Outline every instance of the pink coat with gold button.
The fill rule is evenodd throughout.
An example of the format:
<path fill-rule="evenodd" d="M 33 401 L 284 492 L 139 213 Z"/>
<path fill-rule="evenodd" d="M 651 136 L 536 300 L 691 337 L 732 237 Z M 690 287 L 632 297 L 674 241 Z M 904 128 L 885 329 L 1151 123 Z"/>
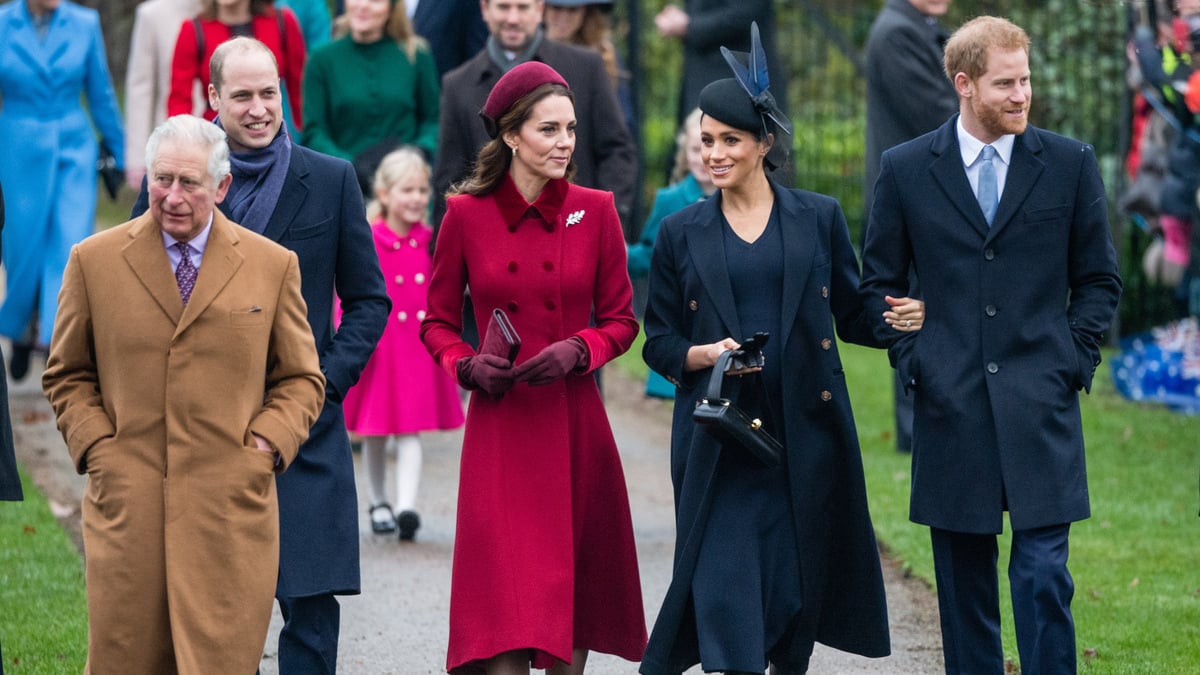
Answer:
<path fill-rule="evenodd" d="M 420 324 L 425 315 L 432 262 L 428 252 L 433 230 L 423 223 L 414 224 L 407 236 L 401 236 L 390 229 L 383 220 L 372 225 L 373 240 L 392 305 L 391 315 L 383 333 L 357 384 L 350 389 L 343 403 L 348 430 L 363 435 L 409 434 L 422 431 L 453 429 L 464 424 L 463 410 L 456 383 L 430 359 L 420 339 Z"/>

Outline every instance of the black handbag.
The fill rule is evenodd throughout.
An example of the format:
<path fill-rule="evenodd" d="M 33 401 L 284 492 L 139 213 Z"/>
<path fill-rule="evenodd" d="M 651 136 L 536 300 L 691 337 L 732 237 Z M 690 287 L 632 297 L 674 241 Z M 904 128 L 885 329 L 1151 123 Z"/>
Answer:
<path fill-rule="evenodd" d="M 722 397 L 721 392 L 727 366 L 735 350 L 727 350 L 721 354 L 712 371 L 705 397 L 698 401 L 693 414 L 694 421 L 708 432 L 714 435 L 726 446 L 734 445 L 741 448 L 767 467 L 773 467 L 779 465 L 783 448 L 779 441 L 767 432 L 760 419 L 751 417 L 728 399 Z"/>

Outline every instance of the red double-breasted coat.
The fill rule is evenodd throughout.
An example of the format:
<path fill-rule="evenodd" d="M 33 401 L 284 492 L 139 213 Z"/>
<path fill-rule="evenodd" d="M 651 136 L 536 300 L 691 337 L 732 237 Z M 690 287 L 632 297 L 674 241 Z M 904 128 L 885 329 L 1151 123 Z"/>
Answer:
<path fill-rule="evenodd" d="M 438 236 L 422 340 L 442 368 L 454 375 L 458 360 L 475 352 L 461 337 L 463 294 L 469 286 L 478 325 L 484 328 L 494 307 L 505 310 L 523 342 L 515 363 L 519 365 L 551 343 L 577 335 L 588 346 L 588 370 L 540 387 L 520 383 L 497 399 L 476 391 L 470 401 L 463 445 L 452 583 L 447 669 L 454 673 L 474 672 L 483 660 L 513 649 L 533 649 L 535 668 L 570 660 L 572 648 L 585 648 L 639 661 L 647 639 L 628 501 L 621 464 L 592 371 L 628 349 L 639 329 L 632 311 L 622 232 L 611 194 L 552 180 L 530 206 L 508 179 L 490 196 L 452 196 Z"/>

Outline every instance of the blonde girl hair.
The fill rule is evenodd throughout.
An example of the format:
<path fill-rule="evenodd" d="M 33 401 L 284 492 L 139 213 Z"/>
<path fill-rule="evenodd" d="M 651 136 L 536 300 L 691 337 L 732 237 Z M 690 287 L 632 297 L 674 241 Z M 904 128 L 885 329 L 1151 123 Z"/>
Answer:
<path fill-rule="evenodd" d="M 375 193 L 388 190 L 393 185 L 414 175 L 422 175 L 426 181 L 430 181 L 432 176 L 431 169 L 420 150 L 410 146 L 403 146 L 386 155 L 381 161 L 374 175 L 373 188 Z M 367 222 L 374 222 L 379 219 L 387 217 L 386 207 L 376 197 L 372 197 L 366 208 Z"/>

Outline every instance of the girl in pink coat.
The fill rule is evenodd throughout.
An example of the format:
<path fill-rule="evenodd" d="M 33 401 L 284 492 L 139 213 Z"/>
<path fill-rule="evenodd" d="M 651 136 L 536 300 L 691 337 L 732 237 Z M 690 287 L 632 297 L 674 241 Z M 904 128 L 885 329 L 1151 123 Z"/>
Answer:
<path fill-rule="evenodd" d="M 461 400 L 455 382 L 430 359 L 419 337 L 420 324 L 425 315 L 428 282 L 432 265 L 429 252 L 433 229 L 423 222 L 431 195 L 429 167 L 418 150 L 405 147 L 388 154 L 381 162 L 373 180 L 377 201 L 368 209 L 375 245 L 392 303 L 392 315 L 379 342 L 360 379 L 344 399 L 347 428 L 362 437 L 362 451 L 371 503 L 370 514 L 373 532 L 383 534 L 399 530 L 400 540 L 412 541 L 421 522 L 415 506 L 421 471 L 422 449 L 418 434 L 422 431 L 454 429 L 464 424 Z M 396 509 L 388 503 L 385 481 L 388 447 L 394 447 L 396 454 Z"/>

